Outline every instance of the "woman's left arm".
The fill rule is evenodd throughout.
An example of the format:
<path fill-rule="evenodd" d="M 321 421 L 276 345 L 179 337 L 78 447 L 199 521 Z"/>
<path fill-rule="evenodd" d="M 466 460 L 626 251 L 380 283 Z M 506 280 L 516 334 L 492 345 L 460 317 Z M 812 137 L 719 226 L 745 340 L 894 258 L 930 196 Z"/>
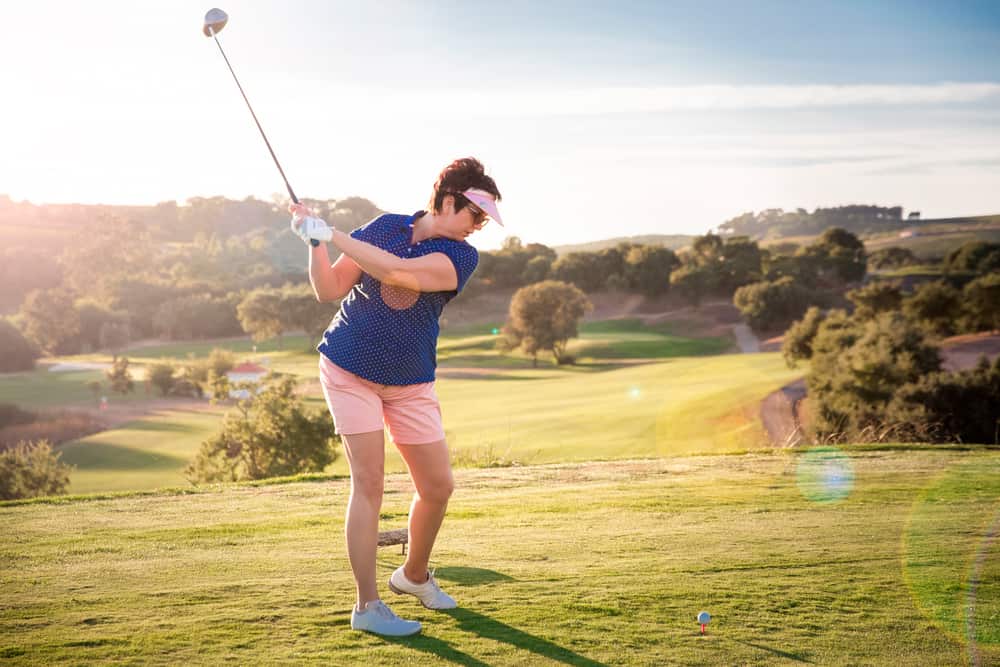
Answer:
<path fill-rule="evenodd" d="M 344 232 L 334 229 L 330 242 L 342 252 L 352 259 L 367 273 L 385 284 L 395 285 L 422 292 L 450 291 L 457 288 L 458 279 L 454 263 L 443 253 L 437 252 L 414 258 L 401 258 L 370 244 L 356 239 Z"/>

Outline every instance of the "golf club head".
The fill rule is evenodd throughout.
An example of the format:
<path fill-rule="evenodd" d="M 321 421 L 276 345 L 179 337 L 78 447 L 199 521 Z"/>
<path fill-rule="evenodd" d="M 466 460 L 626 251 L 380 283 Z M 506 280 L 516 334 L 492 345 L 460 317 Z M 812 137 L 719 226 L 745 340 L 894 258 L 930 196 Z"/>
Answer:
<path fill-rule="evenodd" d="M 205 15 L 203 30 L 203 34 L 207 37 L 211 37 L 221 31 L 225 26 L 228 20 L 228 15 L 223 10 L 216 8 L 212 8 Z"/>

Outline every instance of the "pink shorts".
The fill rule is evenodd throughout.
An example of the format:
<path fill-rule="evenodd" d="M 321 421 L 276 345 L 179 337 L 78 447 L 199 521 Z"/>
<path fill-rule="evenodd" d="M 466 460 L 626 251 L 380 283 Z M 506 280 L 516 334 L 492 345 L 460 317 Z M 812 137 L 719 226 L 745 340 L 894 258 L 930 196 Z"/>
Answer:
<path fill-rule="evenodd" d="M 445 439 L 439 402 L 432 382 L 409 385 L 381 385 L 360 377 L 338 366 L 321 353 L 320 358 L 320 378 L 325 398 L 334 420 L 337 433 L 349 435 L 383 430 L 383 423 L 388 429 L 393 442 L 399 444 L 427 444 Z"/>

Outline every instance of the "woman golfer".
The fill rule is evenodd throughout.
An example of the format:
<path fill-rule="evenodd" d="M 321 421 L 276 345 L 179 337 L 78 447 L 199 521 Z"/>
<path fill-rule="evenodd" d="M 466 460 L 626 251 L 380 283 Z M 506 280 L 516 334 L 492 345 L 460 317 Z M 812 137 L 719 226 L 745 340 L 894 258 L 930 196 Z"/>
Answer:
<path fill-rule="evenodd" d="M 427 565 L 454 486 L 439 404 L 434 388 L 439 317 L 445 305 L 462 290 L 478 264 L 478 252 L 464 240 L 491 218 L 502 224 L 496 203 L 501 197 L 495 183 L 477 159 L 467 158 L 454 161 L 440 173 L 426 210 L 409 215 L 384 214 L 348 234 L 332 229 L 301 205 L 291 205 L 293 231 L 311 245 L 309 268 L 311 285 L 320 302 L 344 298 L 320 345 L 320 374 L 324 395 L 345 448 L 351 475 L 351 492 L 346 515 L 346 536 L 349 558 L 357 586 L 357 603 L 352 613 L 351 628 L 397 637 L 420 632 L 421 623 L 400 619 L 380 599 L 376 584 L 376 553 L 379 517 L 384 485 L 383 423 L 406 464 L 416 489 L 409 515 L 409 549 L 405 563 L 391 574 L 388 584 L 393 593 L 415 595 L 427 609 L 456 608 L 456 601 L 440 589 Z M 326 245 L 312 241 L 328 241 L 344 254 L 331 266 Z"/>

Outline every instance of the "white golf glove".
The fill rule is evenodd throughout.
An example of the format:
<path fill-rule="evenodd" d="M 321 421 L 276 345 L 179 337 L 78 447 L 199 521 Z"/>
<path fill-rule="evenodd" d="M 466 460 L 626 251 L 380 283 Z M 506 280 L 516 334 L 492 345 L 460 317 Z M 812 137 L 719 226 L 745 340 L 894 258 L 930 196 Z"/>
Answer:
<path fill-rule="evenodd" d="M 322 219 L 315 217 L 299 217 L 293 216 L 290 225 L 293 232 L 306 243 L 310 244 L 311 240 L 324 241 L 322 242 L 330 241 L 332 237 L 332 229 Z"/>

